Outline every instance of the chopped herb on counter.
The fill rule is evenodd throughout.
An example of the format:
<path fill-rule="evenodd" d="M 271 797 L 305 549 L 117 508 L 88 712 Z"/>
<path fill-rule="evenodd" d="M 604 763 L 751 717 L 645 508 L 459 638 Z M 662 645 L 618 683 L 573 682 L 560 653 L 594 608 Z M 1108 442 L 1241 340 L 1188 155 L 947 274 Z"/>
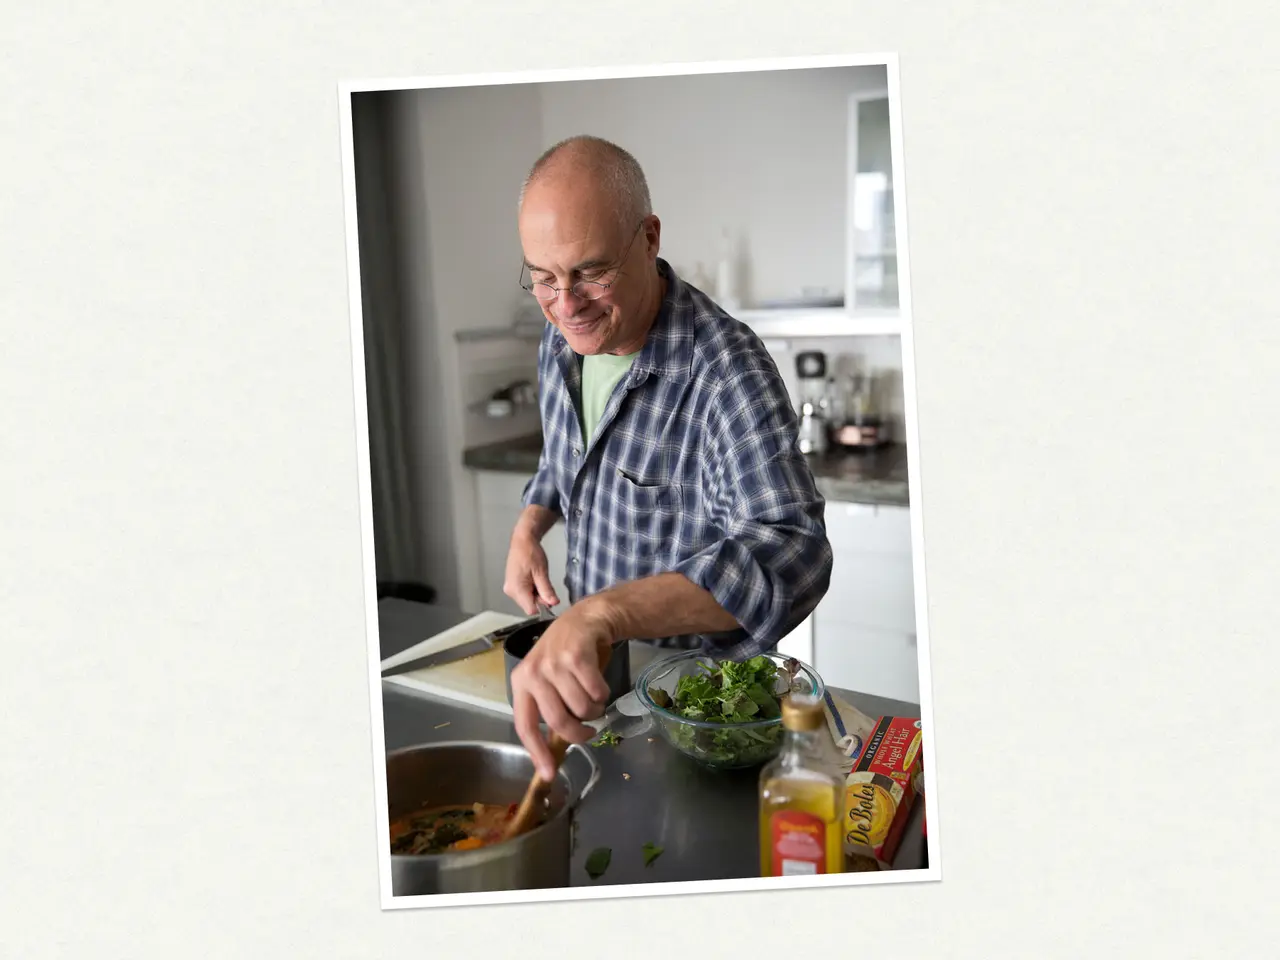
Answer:
<path fill-rule="evenodd" d="M 644 863 L 645 867 L 649 867 L 663 852 L 664 848 L 651 842 L 646 842 L 643 847 Z"/>
<path fill-rule="evenodd" d="M 611 849 L 606 847 L 595 848 L 588 856 L 585 865 L 586 872 L 593 880 L 597 879 L 605 873 L 611 861 Z"/>
<path fill-rule="evenodd" d="M 617 734 L 610 730 L 604 730 L 596 739 L 591 742 L 591 745 L 596 747 L 611 746 L 621 743 L 621 739 Z"/>

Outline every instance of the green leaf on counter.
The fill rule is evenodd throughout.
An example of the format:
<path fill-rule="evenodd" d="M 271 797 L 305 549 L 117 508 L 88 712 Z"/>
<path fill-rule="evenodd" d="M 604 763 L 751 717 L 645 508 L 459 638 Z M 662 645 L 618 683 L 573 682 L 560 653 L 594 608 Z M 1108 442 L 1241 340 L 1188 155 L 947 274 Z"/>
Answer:
<path fill-rule="evenodd" d="M 585 866 L 587 873 L 593 880 L 597 879 L 605 873 L 611 861 L 611 848 L 601 847 L 595 849 L 588 855 Z"/>
<path fill-rule="evenodd" d="M 663 847 L 647 841 L 643 846 L 644 863 L 645 867 L 650 866 L 663 852 Z"/>
<path fill-rule="evenodd" d="M 617 734 L 610 730 L 604 730 L 596 739 L 591 742 L 591 745 L 596 747 L 611 746 L 621 743 L 621 739 Z"/>

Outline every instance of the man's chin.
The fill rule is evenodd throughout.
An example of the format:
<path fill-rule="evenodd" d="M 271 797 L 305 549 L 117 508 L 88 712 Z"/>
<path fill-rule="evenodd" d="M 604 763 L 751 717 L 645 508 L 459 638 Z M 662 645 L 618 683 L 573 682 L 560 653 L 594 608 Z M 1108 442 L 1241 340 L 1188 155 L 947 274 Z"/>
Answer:
<path fill-rule="evenodd" d="M 560 330 L 566 341 L 575 352 L 581 355 L 588 355 L 602 352 L 607 333 L 606 318 L 603 317 L 585 324 L 575 324 L 564 322 L 558 324 Z"/>

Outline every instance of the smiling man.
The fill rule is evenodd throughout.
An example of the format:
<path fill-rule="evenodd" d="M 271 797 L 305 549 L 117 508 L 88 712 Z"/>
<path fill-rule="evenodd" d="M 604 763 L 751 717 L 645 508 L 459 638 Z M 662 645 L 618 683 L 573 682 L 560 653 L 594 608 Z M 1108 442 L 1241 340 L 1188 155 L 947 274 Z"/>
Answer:
<path fill-rule="evenodd" d="M 740 659 L 771 649 L 815 608 L 829 586 L 832 557 L 823 522 L 824 502 L 796 442 L 798 420 L 775 364 L 758 338 L 700 291 L 682 281 L 659 255 L 660 228 L 641 167 L 628 152 L 602 139 L 576 136 L 553 147 L 534 164 L 521 193 L 517 225 L 525 258 L 521 285 L 538 300 L 548 322 L 539 349 L 539 395 L 545 446 L 511 539 L 504 590 L 528 613 L 560 603 L 540 541 L 560 518 L 567 524 L 569 609 L 553 623 L 511 677 L 516 729 L 543 777 L 553 775 L 551 754 L 539 729 L 540 718 L 570 742 L 585 742 L 594 732 L 581 721 L 601 716 L 609 691 L 598 663 L 600 650 L 631 638 L 680 647 L 699 646 L 716 656 Z"/>

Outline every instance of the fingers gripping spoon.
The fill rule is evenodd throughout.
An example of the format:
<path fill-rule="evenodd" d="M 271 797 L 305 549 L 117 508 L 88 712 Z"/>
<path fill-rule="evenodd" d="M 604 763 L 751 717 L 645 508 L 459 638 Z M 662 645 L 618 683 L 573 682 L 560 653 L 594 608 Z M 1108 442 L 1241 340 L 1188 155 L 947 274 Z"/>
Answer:
<path fill-rule="evenodd" d="M 545 780 L 535 771 L 524 797 L 512 818 L 508 821 L 503 838 L 509 840 L 530 830 L 537 824 L 538 815 L 545 803 L 546 796 L 551 784 Z M 557 733 L 553 731 L 549 738 L 548 744 L 552 757 L 554 766 L 557 771 L 564 760 L 569 744 Z M 600 646 L 599 651 L 599 669 L 603 672 L 608 664 L 611 651 L 608 646 Z M 539 605 L 540 611 L 549 616 L 545 608 Z"/>

